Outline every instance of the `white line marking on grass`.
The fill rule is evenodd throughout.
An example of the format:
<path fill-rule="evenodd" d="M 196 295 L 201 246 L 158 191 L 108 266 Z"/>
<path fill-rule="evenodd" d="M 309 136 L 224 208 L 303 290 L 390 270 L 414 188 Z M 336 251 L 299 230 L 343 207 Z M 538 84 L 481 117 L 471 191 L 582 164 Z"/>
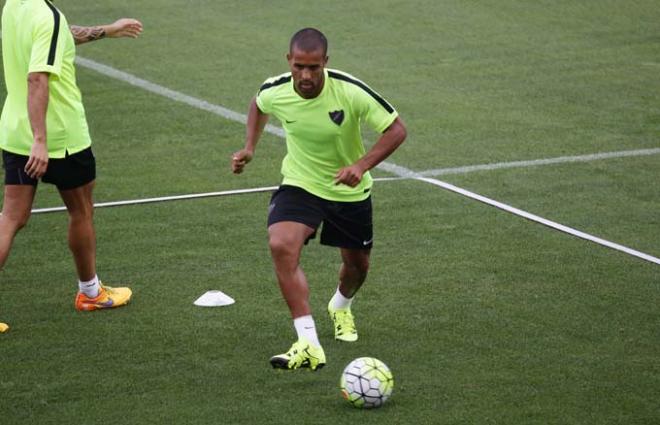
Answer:
<path fill-rule="evenodd" d="M 602 239 L 510 206 L 436 179 L 428 178 L 404 167 L 391 163 L 383 162 L 378 167 L 400 177 L 411 178 L 428 183 L 479 201 L 563 232 L 625 253 L 660 265 L 660 259 L 624 246 Z M 82 57 L 77 57 L 76 62 L 82 66 L 113 78 L 173 100 L 187 104 L 196 108 L 208 111 L 228 119 L 246 124 L 247 116 L 220 106 L 184 94 L 150 82 L 113 68 Z M 283 129 L 269 125 L 264 130 L 270 133 L 281 137 L 285 137 Z M 182 195 L 176 199 L 186 199 L 185 197 L 194 195 Z M 139 201 L 127 201 L 137 203 Z"/>
<path fill-rule="evenodd" d="M 76 56 L 76 64 L 112 78 L 118 80 L 178 102 L 186 104 L 195 108 L 207 111 L 225 118 L 234 121 L 244 124 L 247 122 L 247 116 L 221 106 L 213 104 L 204 100 L 190 96 L 146 80 L 137 77 L 133 75 L 83 57 Z M 267 124 L 265 131 L 281 137 L 285 137 L 284 131 L 280 128 L 269 124 Z"/>
<path fill-rule="evenodd" d="M 99 208 L 120 206 L 155 203 L 178 200 L 194 199 L 212 197 L 224 196 L 251 193 L 273 191 L 277 189 L 277 185 L 270 187 L 265 187 L 246 189 L 231 190 L 216 192 L 211 192 L 194 194 L 167 196 L 163 197 L 140 199 L 98 203 L 94 204 L 94 208 Z M 44 208 L 31 210 L 33 214 L 57 212 L 66 211 L 66 207 L 62 206 L 60 207 Z"/>
<path fill-rule="evenodd" d="M 560 231 L 625 253 L 659 265 L 660 265 L 660 259 L 633 249 L 603 239 L 541 217 L 477 194 L 439 180 L 420 176 L 417 180 L 426 182 L 492 206 L 527 219 L 544 225 Z"/>
<path fill-rule="evenodd" d="M 565 156 L 552 158 L 532 160 L 494 163 L 437 169 L 422 171 L 417 174 L 424 176 L 435 176 L 455 174 L 461 174 L 479 171 L 493 170 L 509 168 L 528 167 L 562 163 L 581 162 L 586 162 L 613 158 L 617 158 L 639 156 L 646 156 L 660 154 L 660 148 L 609 152 L 574 156 Z"/>

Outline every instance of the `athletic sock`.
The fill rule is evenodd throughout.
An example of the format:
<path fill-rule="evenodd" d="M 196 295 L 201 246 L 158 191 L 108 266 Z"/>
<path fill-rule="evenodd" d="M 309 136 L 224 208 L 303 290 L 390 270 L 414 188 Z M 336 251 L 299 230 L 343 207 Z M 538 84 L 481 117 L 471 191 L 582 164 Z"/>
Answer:
<path fill-rule="evenodd" d="M 338 287 L 335 293 L 330 302 L 330 304 L 334 310 L 341 309 L 350 309 L 353 299 L 354 298 L 347 298 L 341 294 Z"/>
<path fill-rule="evenodd" d="M 299 339 L 303 337 L 308 340 L 311 344 L 316 346 L 320 346 L 317 334 L 314 320 L 312 315 L 306 315 L 294 319 L 294 325 Z"/>
<path fill-rule="evenodd" d="M 95 275 L 94 278 L 89 281 L 79 281 L 79 287 L 80 291 L 85 295 L 90 298 L 94 298 L 98 296 L 100 292 L 101 287 L 100 286 L 99 280 L 97 275 Z"/>

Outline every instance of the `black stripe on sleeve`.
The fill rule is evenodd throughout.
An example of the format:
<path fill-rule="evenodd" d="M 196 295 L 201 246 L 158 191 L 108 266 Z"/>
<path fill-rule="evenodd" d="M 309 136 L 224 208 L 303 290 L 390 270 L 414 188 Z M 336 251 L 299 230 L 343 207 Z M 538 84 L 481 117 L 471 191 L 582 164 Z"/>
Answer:
<path fill-rule="evenodd" d="M 394 109 L 387 101 L 365 84 L 359 80 L 353 79 L 345 75 L 337 73 L 332 71 L 328 71 L 329 77 L 348 82 L 358 86 L 367 92 L 371 96 L 381 105 L 383 106 L 388 113 L 393 113 Z"/>
<path fill-rule="evenodd" d="M 290 75 L 279 78 L 279 79 L 272 82 L 263 84 L 260 88 L 259 93 L 264 90 L 280 85 L 290 82 L 292 77 Z"/>
<path fill-rule="evenodd" d="M 48 0 L 44 0 L 46 4 L 51 10 L 53 14 L 54 18 L 54 27 L 50 45 L 49 53 L 47 63 L 50 66 L 54 65 L 58 39 L 60 23 L 60 13 L 55 6 L 52 5 Z"/>

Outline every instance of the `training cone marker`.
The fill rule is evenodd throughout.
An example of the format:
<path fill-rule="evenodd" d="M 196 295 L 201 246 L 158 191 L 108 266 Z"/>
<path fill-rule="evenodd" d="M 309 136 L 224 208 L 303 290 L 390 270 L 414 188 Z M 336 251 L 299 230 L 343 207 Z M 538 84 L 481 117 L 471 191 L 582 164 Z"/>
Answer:
<path fill-rule="evenodd" d="M 2 333 L 6 332 L 9 328 L 9 326 L 7 324 L 3 323 L 0 322 L 0 333 Z"/>
<path fill-rule="evenodd" d="M 235 300 L 229 296 L 218 290 L 210 290 L 198 298 L 194 303 L 195 305 L 205 307 L 209 307 L 226 306 L 235 303 Z"/>

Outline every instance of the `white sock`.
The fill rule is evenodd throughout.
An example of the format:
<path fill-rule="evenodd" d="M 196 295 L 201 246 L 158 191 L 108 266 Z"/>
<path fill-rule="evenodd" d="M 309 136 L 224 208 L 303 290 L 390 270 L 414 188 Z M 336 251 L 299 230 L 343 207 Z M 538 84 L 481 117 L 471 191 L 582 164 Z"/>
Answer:
<path fill-rule="evenodd" d="M 99 280 L 97 275 L 95 275 L 94 278 L 89 281 L 79 281 L 79 288 L 81 292 L 90 298 L 94 298 L 98 296 L 100 291 L 100 285 Z"/>
<path fill-rule="evenodd" d="M 353 299 L 354 298 L 347 298 L 341 294 L 338 287 L 335 293 L 330 302 L 333 309 L 350 309 Z"/>
<path fill-rule="evenodd" d="M 299 339 L 302 337 L 306 338 L 311 344 L 316 346 L 320 346 L 317 334 L 313 317 L 310 315 L 306 315 L 294 319 L 294 325 Z"/>

